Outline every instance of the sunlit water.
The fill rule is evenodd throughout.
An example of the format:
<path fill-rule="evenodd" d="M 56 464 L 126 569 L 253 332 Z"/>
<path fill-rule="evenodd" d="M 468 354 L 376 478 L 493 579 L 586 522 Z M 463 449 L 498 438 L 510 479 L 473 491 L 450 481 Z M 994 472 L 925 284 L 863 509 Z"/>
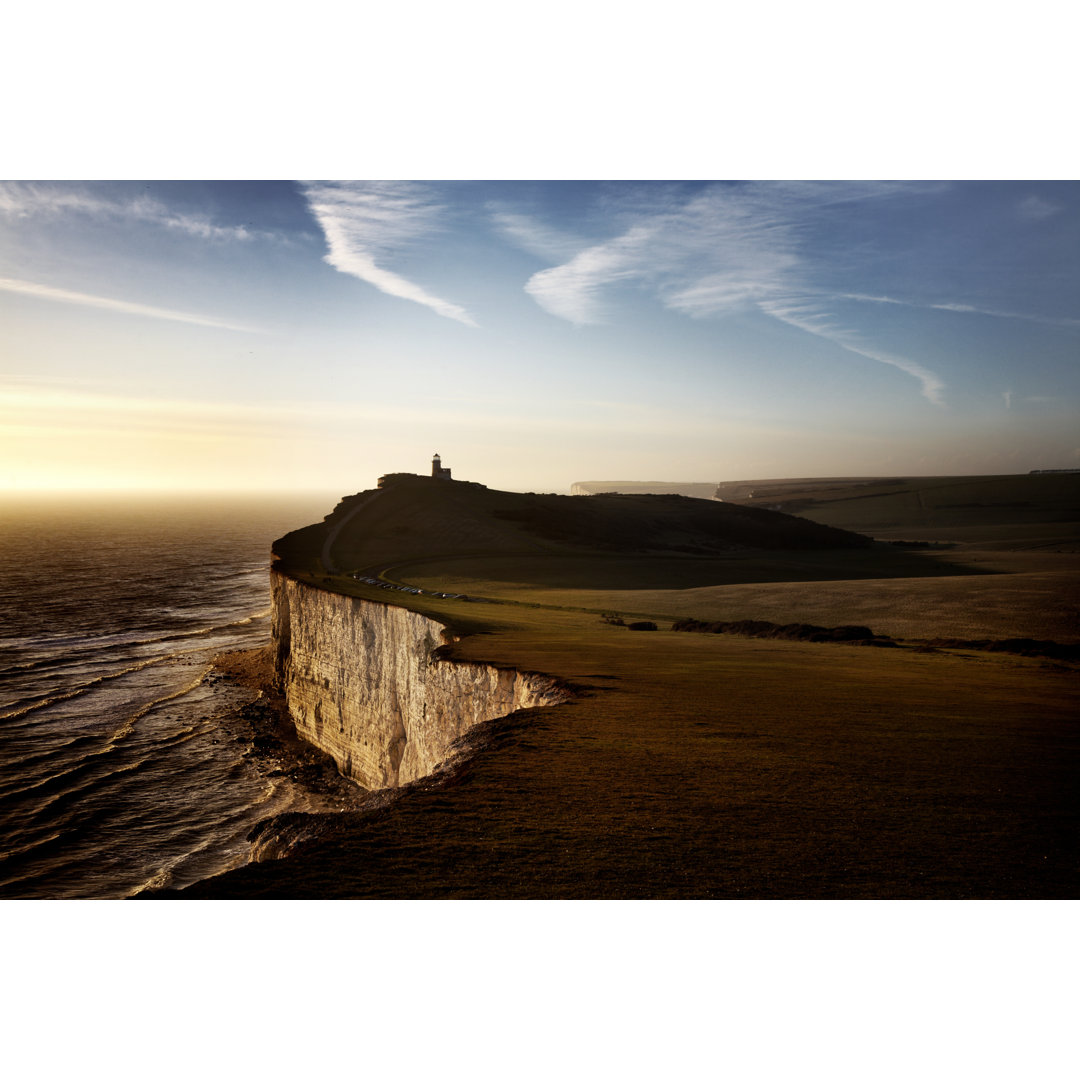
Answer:
<path fill-rule="evenodd" d="M 214 676 L 209 661 L 219 651 L 263 645 L 269 634 L 268 550 L 274 537 L 319 519 L 333 506 L 325 497 L 265 499 L 5 499 L 0 506 L 0 897 L 124 897 L 151 885 L 181 886 L 248 861 L 247 834 L 257 820 L 283 810 L 312 808 L 309 796 L 285 777 L 269 777 L 235 740 L 235 712 L 252 694 Z"/>

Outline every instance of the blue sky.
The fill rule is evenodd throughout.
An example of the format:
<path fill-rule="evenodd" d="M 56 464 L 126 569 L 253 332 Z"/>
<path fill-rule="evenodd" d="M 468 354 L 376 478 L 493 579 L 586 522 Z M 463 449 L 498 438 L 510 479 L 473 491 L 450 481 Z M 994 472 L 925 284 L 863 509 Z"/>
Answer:
<path fill-rule="evenodd" d="M 581 479 L 724 480 L 773 476 L 986 473 L 1080 466 L 1080 185 L 1068 182 L 236 182 L 0 183 L 0 490 L 126 488 L 356 491 L 386 471 L 425 471 L 435 449 L 458 476 L 509 489 L 563 491 Z"/>

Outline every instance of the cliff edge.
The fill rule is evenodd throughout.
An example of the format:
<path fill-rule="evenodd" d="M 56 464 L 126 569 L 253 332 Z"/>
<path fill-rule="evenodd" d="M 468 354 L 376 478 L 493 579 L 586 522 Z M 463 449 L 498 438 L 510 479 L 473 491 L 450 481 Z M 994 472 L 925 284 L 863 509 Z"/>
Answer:
<path fill-rule="evenodd" d="M 674 495 L 580 498 L 492 491 L 481 485 L 393 474 L 377 489 L 346 497 L 323 522 L 297 531 L 275 542 L 271 576 L 275 680 L 301 737 L 332 756 L 342 773 L 369 789 L 396 787 L 431 773 L 450 753 L 451 744 L 475 724 L 523 709 L 566 701 L 570 695 L 551 678 L 482 662 L 448 659 L 445 647 L 455 635 L 423 609 L 453 618 L 455 631 L 478 628 L 478 617 L 455 597 L 450 607 L 399 587 L 393 604 L 384 602 L 380 576 L 387 567 L 427 556 L 510 557 L 535 560 L 577 553 L 664 552 L 682 557 L 762 548 L 807 550 L 860 547 L 870 543 L 863 537 L 754 508 L 732 508 Z"/>
<path fill-rule="evenodd" d="M 332 756 L 342 773 L 368 789 L 395 787 L 427 775 L 450 754 L 451 744 L 474 725 L 521 709 L 567 701 L 569 694 L 546 676 L 481 663 L 444 659 L 437 654 L 446 633 L 441 623 L 408 609 L 327 591 L 272 571 L 272 644 L 276 682 L 300 736 Z"/>

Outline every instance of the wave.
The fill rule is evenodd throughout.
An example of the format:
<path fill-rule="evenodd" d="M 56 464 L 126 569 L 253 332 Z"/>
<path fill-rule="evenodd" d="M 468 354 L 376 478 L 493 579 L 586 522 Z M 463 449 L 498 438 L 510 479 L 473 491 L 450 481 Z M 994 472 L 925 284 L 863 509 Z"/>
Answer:
<path fill-rule="evenodd" d="M 277 789 L 271 788 L 262 800 L 252 802 L 249 806 L 220 818 L 215 822 L 216 836 L 205 836 L 202 830 L 186 830 L 193 835 L 203 835 L 203 839 L 193 847 L 167 860 L 165 864 L 127 893 L 127 898 L 145 891 L 162 888 L 180 888 L 209 876 L 213 876 L 246 864 L 251 861 L 251 847 L 245 839 L 254 820 L 260 816 L 260 806 L 271 800 Z M 199 865 L 201 860 L 214 854 L 215 847 L 218 853 L 207 865 Z M 231 831 L 231 836 L 221 835 L 227 830 Z"/>
<path fill-rule="evenodd" d="M 229 624 L 231 626 L 239 626 L 248 625 L 257 620 L 269 618 L 273 609 L 268 607 L 245 618 L 241 619 Z"/>
<path fill-rule="evenodd" d="M 9 794 L 26 789 L 13 786 L 29 776 L 34 777 L 34 771 L 49 767 L 59 758 L 70 758 L 82 746 L 100 742 L 101 735 L 85 734 L 59 741 L 43 750 L 36 749 L 20 758 L 17 754 L 6 754 L 4 758 L 4 769 L 8 775 L 6 779 L 0 777 L 0 800 Z"/>
<path fill-rule="evenodd" d="M 189 648 L 176 650 L 151 657 L 78 683 L 59 693 L 26 696 L 7 703 L 8 709 L 0 714 L 0 721 L 15 720 L 46 707 L 79 697 L 115 679 L 201 651 Z M 226 623 L 191 631 L 128 642 L 128 646 L 166 645 L 182 640 L 188 641 L 248 626 L 269 616 L 270 610 L 264 609 Z M 65 658 L 51 657 L 28 662 L 15 668 L 0 672 L 0 679 L 16 671 L 23 676 L 38 674 L 54 674 L 57 666 L 66 662 Z M 100 666 L 109 663 L 109 657 L 83 660 L 87 665 Z M 74 663 L 68 656 L 66 663 Z M 120 658 L 114 655 L 112 662 Z"/>
<path fill-rule="evenodd" d="M 194 681 L 176 691 L 153 700 L 146 704 L 125 720 L 113 733 L 111 737 L 111 746 L 125 738 L 130 734 L 138 720 L 155 708 L 161 705 L 186 695 L 202 684 L 212 667 L 208 665 Z"/>
<path fill-rule="evenodd" d="M 176 653 L 148 659 L 142 662 L 96 678 L 62 693 L 31 699 L 22 707 L 0 714 L 0 720 L 16 719 L 49 706 L 79 697 L 99 687 L 105 683 L 145 669 L 165 663 L 175 658 Z"/>
<path fill-rule="evenodd" d="M 53 871 L 54 867 L 50 865 L 36 866 L 32 863 L 22 872 L 12 872 L 18 868 L 20 861 L 25 865 L 30 859 L 39 859 L 44 851 L 50 848 L 63 848 L 67 838 L 65 830 L 52 832 L 49 836 L 23 846 L 18 852 L 11 852 L 11 858 L 1 864 L 4 874 L 3 880 L 0 880 L 0 897 L 7 895 L 17 898 L 27 898 L 26 883 L 40 878 Z"/>
<path fill-rule="evenodd" d="M 186 502 L 156 506 L 64 506 L 63 512 L 22 511 L 0 530 L 0 606 L 6 614 L 0 632 L 0 852 L 0 896 L 124 896 L 147 884 L 180 886 L 247 861 L 251 825 L 295 799 L 293 780 L 268 776 L 272 768 L 250 751 L 250 722 L 239 711 L 247 693 L 233 683 L 205 677 L 213 654 L 263 644 L 271 612 L 268 580 L 270 540 L 314 514 L 317 504 L 301 511 L 270 500 L 251 511 Z"/>
<path fill-rule="evenodd" d="M 45 752 L 8 762 L 11 771 L 19 770 L 20 775 L 7 784 L 0 784 L 0 808 L 7 799 L 23 797 L 33 792 L 41 793 L 50 784 L 68 781 L 82 770 L 102 763 L 100 759 L 113 752 L 121 741 L 130 733 L 130 729 L 124 732 L 120 739 L 115 738 L 115 733 L 108 735 L 87 735 L 67 742 Z M 186 743 L 206 730 L 206 724 L 197 722 L 171 730 L 166 736 L 145 744 L 142 749 L 148 756 L 164 753 Z M 130 766 L 127 764 L 106 770 L 110 776 L 121 776 Z M 88 743 L 97 744 L 97 748 L 71 752 L 73 748 Z M 128 727 L 130 717 L 121 728 Z M 83 784 L 77 790 L 85 789 Z"/>
<path fill-rule="evenodd" d="M 67 659 L 72 660 L 72 653 L 92 653 L 119 646 L 131 647 L 164 644 L 172 641 L 204 636 L 242 626 L 247 626 L 258 620 L 269 618 L 272 608 L 266 607 L 236 618 L 189 630 L 170 630 L 150 636 L 139 636 L 134 632 L 85 636 L 8 639 L 7 644 L 17 641 L 22 649 L 34 649 L 40 652 L 50 651 L 50 655 L 0 669 L 0 677 L 13 673 L 20 674 Z"/>

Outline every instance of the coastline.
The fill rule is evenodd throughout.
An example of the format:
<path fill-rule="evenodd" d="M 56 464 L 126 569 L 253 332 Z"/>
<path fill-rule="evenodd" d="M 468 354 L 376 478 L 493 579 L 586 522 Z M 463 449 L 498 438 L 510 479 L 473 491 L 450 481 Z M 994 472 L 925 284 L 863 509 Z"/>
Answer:
<path fill-rule="evenodd" d="M 922 634 L 893 634 L 904 648 L 838 648 L 819 638 L 820 626 L 838 626 L 865 591 L 845 554 L 824 578 L 838 616 L 795 626 L 792 611 L 733 610 L 721 602 L 737 582 L 709 586 L 696 611 L 682 558 L 658 563 L 653 577 L 627 577 L 638 565 L 628 554 L 609 579 L 595 581 L 593 557 L 565 555 L 560 563 L 514 549 L 475 569 L 450 560 L 478 558 L 451 553 L 434 567 L 409 550 L 408 594 L 391 606 L 377 581 L 355 574 L 327 577 L 312 553 L 323 535 L 315 525 L 274 545 L 295 579 L 313 592 L 296 611 L 279 605 L 273 640 L 280 654 L 299 660 L 289 705 L 340 744 L 372 717 L 394 724 L 387 746 L 408 717 L 433 722 L 425 692 L 432 660 L 546 675 L 573 693 L 573 701 L 503 713 L 444 745 L 449 754 L 429 775 L 365 795 L 353 812 L 280 814 L 251 829 L 256 848 L 249 864 L 168 894 L 174 898 L 589 899 L 1051 899 L 1075 891 L 1075 671 L 1047 633 L 1021 640 L 1016 612 L 1005 602 L 993 607 L 995 635 L 942 637 L 936 619 L 973 573 L 1018 573 L 979 548 L 953 563 L 927 557 L 934 606 L 916 605 L 909 615 Z M 430 492 L 403 491 L 377 522 L 386 531 L 404 521 L 473 545 L 463 507 L 434 486 Z M 270 720 L 287 723 L 284 705 L 269 688 L 281 667 L 257 651 L 222 660 L 223 670 L 247 682 Z M 905 591 L 918 567 L 880 548 L 866 568 Z M 693 628 L 733 632 L 627 634 L 623 615 L 661 623 L 685 617 Z M 1044 554 L 1046 578 L 1071 595 L 1070 552 Z M 349 565 L 374 566 L 381 556 L 370 529 L 358 531 Z M 669 591 L 672 610 L 645 606 L 639 586 L 652 583 Z M 806 585 L 787 568 L 785 602 L 794 609 Z M 602 591 L 604 604 L 580 602 L 580 581 Z M 519 520 L 479 510 L 475 526 Z M 482 609 L 457 604 L 464 595 L 498 599 Z M 449 686 L 448 703 L 469 697 L 470 686 Z M 1030 588 L 1030 578 L 1019 577 L 1005 599 Z M 859 628 L 862 642 L 892 640 Z M 601 513 L 605 506 L 587 501 L 579 513 Z M 418 618 L 386 614 L 399 606 Z"/>
<path fill-rule="evenodd" d="M 303 808 L 280 811 L 255 822 L 246 838 L 252 844 L 247 863 L 283 857 L 302 843 L 324 835 L 326 822 L 365 807 L 372 793 L 340 774 L 332 758 L 298 737 L 281 694 L 274 688 L 271 645 L 267 643 L 256 648 L 229 651 L 213 656 L 209 683 L 225 682 L 253 696 L 231 711 L 221 730 L 244 748 L 242 755 L 269 781 L 290 786 L 293 800 Z M 145 888 L 128 898 L 136 899 L 178 897 L 187 888 L 215 879 L 216 873 L 178 888 Z"/>
<path fill-rule="evenodd" d="M 212 662 L 217 676 L 255 694 L 255 698 L 239 709 L 239 714 L 247 723 L 249 729 L 236 739 L 249 745 L 247 753 L 273 778 L 286 777 L 313 795 L 349 800 L 367 794 L 366 790 L 341 775 L 330 756 L 298 737 L 282 695 L 274 688 L 271 646 L 267 643 L 256 648 L 226 652 L 215 656 Z"/>
<path fill-rule="evenodd" d="M 382 818 L 385 811 L 402 799 L 454 785 L 464 777 L 468 765 L 487 747 L 518 732 L 534 710 L 524 709 L 474 725 L 452 743 L 446 758 L 427 774 L 400 786 L 369 790 L 340 773 L 332 757 L 299 736 L 282 695 L 274 686 L 272 644 L 223 653 L 213 658 L 215 677 L 256 695 L 232 715 L 244 724 L 235 739 L 248 747 L 245 753 L 265 776 L 277 780 L 285 778 L 299 789 L 300 796 L 313 804 L 308 809 L 279 812 L 256 822 L 247 837 L 252 844 L 247 866 L 284 859 L 334 840 L 343 840 Z M 216 883 L 234 871 L 228 870 L 190 883 L 182 887 L 147 888 L 129 899 L 210 899 L 230 896 L 228 885 Z"/>

